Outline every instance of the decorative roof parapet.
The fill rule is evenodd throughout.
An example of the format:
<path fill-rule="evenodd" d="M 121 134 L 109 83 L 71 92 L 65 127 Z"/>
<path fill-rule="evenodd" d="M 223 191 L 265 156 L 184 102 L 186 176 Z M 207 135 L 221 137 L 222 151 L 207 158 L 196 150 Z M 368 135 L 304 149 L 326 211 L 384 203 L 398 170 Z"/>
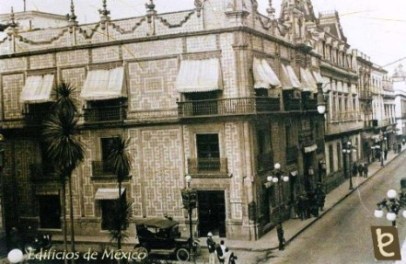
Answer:
<path fill-rule="evenodd" d="M 11 40 L 12 38 L 12 36 L 17 36 L 18 32 L 18 25 L 15 21 L 15 17 L 13 9 L 13 7 L 11 7 L 10 22 L 8 28 L 6 30 L 6 34 L 8 35 L 8 39 Z"/>
<path fill-rule="evenodd" d="M 202 0 L 195 0 L 194 3 L 196 9 L 197 15 L 197 17 L 200 17 L 201 16 L 201 12 L 203 5 Z"/>
<path fill-rule="evenodd" d="M 106 0 L 103 0 L 103 9 L 99 9 L 100 19 L 101 29 L 104 30 L 106 26 L 107 21 L 111 20 L 109 16 L 110 12 L 107 8 Z"/>
<path fill-rule="evenodd" d="M 66 16 L 68 21 L 69 32 L 71 33 L 75 30 L 74 29 L 78 24 L 77 17 L 75 13 L 75 9 L 73 0 L 71 0 L 70 11 L 71 11 L 70 15 L 69 12 Z"/>
<path fill-rule="evenodd" d="M 149 0 L 149 2 L 145 4 L 147 11 L 147 16 L 146 14 L 147 20 L 148 24 L 149 22 L 150 27 L 150 31 L 148 35 L 155 35 L 155 19 L 156 13 L 157 13 L 155 9 L 155 5 L 153 2 L 153 0 Z"/>
<path fill-rule="evenodd" d="M 269 0 L 269 6 L 266 10 L 268 14 L 268 17 L 272 20 L 276 19 L 275 18 L 275 8 L 273 8 L 272 4 L 272 0 Z"/>

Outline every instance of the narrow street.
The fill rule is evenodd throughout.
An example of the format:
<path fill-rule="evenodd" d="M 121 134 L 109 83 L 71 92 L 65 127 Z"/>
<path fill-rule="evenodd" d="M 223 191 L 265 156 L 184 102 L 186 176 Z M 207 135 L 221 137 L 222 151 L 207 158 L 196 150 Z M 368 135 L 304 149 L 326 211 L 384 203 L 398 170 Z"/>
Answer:
<path fill-rule="evenodd" d="M 406 169 L 406 153 L 403 154 L 376 174 L 373 178 L 362 186 L 355 192 L 329 212 L 321 219 L 294 240 L 286 247 L 285 251 L 278 251 L 268 252 L 264 257 L 262 253 L 258 254 L 256 263 L 299 263 L 304 264 L 329 263 L 340 264 L 355 263 L 359 264 L 368 263 L 375 263 L 370 227 L 378 225 L 391 225 L 385 218 L 380 219 L 376 219 L 373 214 L 376 207 L 376 203 L 383 199 L 386 195 L 387 190 L 392 189 L 399 191 L 401 178 L 406 176 L 404 172 Z M 399 232 L 399 237 L 402 245 L 405 236 L 406 226 L 405 218 L 397 221 Z M 354 183 L 357 179 L 358 178 L 354 178 Z"/>

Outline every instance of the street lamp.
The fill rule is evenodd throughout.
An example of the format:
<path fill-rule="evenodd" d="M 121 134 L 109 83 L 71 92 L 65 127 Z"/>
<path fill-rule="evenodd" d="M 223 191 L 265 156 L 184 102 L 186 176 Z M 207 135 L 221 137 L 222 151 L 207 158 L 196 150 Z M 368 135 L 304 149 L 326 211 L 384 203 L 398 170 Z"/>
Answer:
<path fill-rule="evenodd" d="M 392 189 L 390 189 L 387 193 L 387 198 L 384 198 L 381 202 L 377 203 L 377 208 L 374 212 L 374 216 L 377 218 L 382 218 L 384 214 L 383 208 L 387 211 L 386 216 L 387 220 L 392 222 L 392 226 L 396 227 L 396 219 L 399 212 L 402 207 L 403 209 L 406 205 L 406 194 L 402 192 L 401 191 L 400 196 L 398 199 L 396 190 Z M 403 210 L 402 215 L 405 219 L 406 217 L 406 210 Z"/>
<path fill-rule="evenodd" d="M 192 220 L 192 213 L 194 208 L 196 208 L 197 204 L 197 192 L 194 188 L 190 188 L 190 183 L 191 185 L 192 178 L 190 175 L 186 175 L 185 177 L 186 185 L 187 183 L 186 188 L 185 188 L 181 190 L 182 200 L 184 207 L 184 208 L 188 210 L 189 222 L 190 235 L 189 242 L 189 250 L 191 254 L 192 252 L 193 241 Z"/>
<path fill-rule="evenodd" d="M 352 152 L 356 152 L 356 150 L 352 145 L 351 141 L 348 141 L 344 146 L 342 151 L 343 153 L 345 162 L 347 161 L 346 154 L 348 154 L 348 159 L 350 161 L 346 164 L 348 164 L 348 169 L 344 171 L 346 171 L 346 173 L 349 173 L 349 189 L 351 190 L 353 189 L 352 176 L 351 168 L 352 156 Z"/>
<path fill-rule="evenodd" d="M 281 170 L 281 166 L 279 162 L 274 164 L 274 169 L 272 170 L 271 175 L 267 177 L 267 181 L 273 183 L 278 184 L 278 188 L 279 210 L 279 217 L 278 221 L 277 232 L 279 243 L 279 250 L 284 250 L 285 244 L 284 232 L 282 224 L 282 212 L 281 208 L 282 204 L 282 193 L 283 189 L 282 186 L 282 182 L 288 182 L 289 180 L 289 176 L 287 175 L 282 175 L 285 173 Z"/>
<path fill-rule="evenodd" d="M 326 103 L 324 94 L 322 89 L 323 83 L 317 83 L 317 110 L 319 114 L 324 114 L 326 111 Z"/>

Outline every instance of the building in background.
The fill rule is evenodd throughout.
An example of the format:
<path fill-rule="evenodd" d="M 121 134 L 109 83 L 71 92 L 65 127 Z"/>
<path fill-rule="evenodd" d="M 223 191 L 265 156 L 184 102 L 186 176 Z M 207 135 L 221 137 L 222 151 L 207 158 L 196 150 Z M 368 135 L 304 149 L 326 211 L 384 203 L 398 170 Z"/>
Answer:
<path fill-rule="evenodd" d="M 180 190 L 186 186 L 185 175 L 192 176 L 191 186 L 198 191 L 198 206 L 193 215 L 193 230 L 199 236 L 205 236 L 208 231 L 232 239 L 255 240 L 275 226 L 280 218 L 285 219 L 295 215 L 294 207 L 299 194 L 312 191 L 319 181 L 330 190 L 344 181 L 352 161 L 356 161 L 362 156 L 361 131 L 372 118 L 371 96 L 365 97 L 363 93 L 368 91 L 372 63 L 351 49 L 343 33 L 337 13 L 326 13 L 316 18 L 310 1 L 283 0 L 279 21 L 275 17 L 275 11 L 270 4 L 267 16 L 258 13 L 256 1 L 217 1 L 195 1 L 195 9 L 162 14 L 158 14 L 152 1 L 147 2 L 145 15 L 128 19 L 112 20 L 106 4 L 100 11 L 100 22 L 82 25 L 77 22 L 73 5 L 65 27 L 36 30 L 21 30 L 15 15 L 11 13 L 6 34 L 0 41 L 1 130 L 7 138 L 5 153 L 11 159 L 4 169 L 5 225 L 8 230 L 14 225 L 52 230 L 56 235 L 61 234 L 60 185 L 40 140 L 41 123 L 55 97 L 51 90 L 62 81 L 70 83 L 77 88 L 75 96 L 81 109 L 81 139 L 86 149 L 86 159 L 73 174 L 73 192 L 76 235 L 93 236 L 99 241 L 107 240 L 109 210 L 118 196 L 116 181 L 107 163 L 110 141 L 118 135 L 131 139 L 130 153 L 133 166 L 130 177 L 123 183 L 125 199 L 133 204 L 132 219 L 170 216 L 182 223 L 182 232 L 187 234 L 189 221 L 183 208 Z M 267 181 L 276 162 L 292 180 L 280 185 Z M 317 84 L 321 85 L 328 104 L 326 116 L 317 112 Z M 357 151 L 350 156 L 344 156 L 342 149 L 350 141 Z"/>
<path fill-rule="evenodd" d="M 403 68 L 403 65 L 400 64 L 395 70 L 394 74 L 392 75 L 393 87 L 395 95 L 395 107 L 396 129 L 396 133 L 398 140 L 403 140 L 406 135 L 406 72 Z"/>

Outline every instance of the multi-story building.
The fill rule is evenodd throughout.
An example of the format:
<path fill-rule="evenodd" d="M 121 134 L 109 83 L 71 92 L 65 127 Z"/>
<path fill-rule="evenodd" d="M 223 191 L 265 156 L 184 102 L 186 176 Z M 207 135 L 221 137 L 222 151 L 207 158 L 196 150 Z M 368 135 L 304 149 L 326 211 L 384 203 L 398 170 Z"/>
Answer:
<path fill-rule="evenodd" d="M 357 70 L 357 61 L 356 52 L 349 49 L 349 45 L 341 27 L 337 11 L 329 13 L 321 13 L 319 20 L 319 27 L 325 31 L 321 34 L 322 40 L 320 44 L 321 64 L 320 63 L 321 74 L 324 80 L 324 89 L 328 94 L 328 108 L 326 116 L 326 128 L 325 147 L 327 170 L 328 176 L 326 180 L 329 188 L 333 188 L 343 181 L 344 177 L 349 177 L 350 163 L 359 159 L 361 142 L 360 139 L 360 131 L 363 127 L 362 116 L 360 115 L 359 88 Z M 348 142 L 358 150 L 350 155 L 343 154 L 343 148 L 347 147 Z"/>
<path fill-rule="evenodd" d="M 51 89 L 63 81 L 77 87 L 75 97 L 81 106 L 80 139 L 84 144 L 86 159 L 73 173 L 73 209 L 77 235 L 107 237 L 109 208 L 118 197 L 114 175 L 105 167 L 111 139 L 118 135 L 131 138 L 130 153 L 132 160 L 131 176 L 123 183 L 125 199 L 133 204 L 132 216 L 134 220 L 168 215 L 181 222 L 186 233 L 188 224 L 182 204 L 180 190 L 186 186 L 184 175 L 192 175 L 192 187 L 198 190 L 198 206 L 193 215 L 193 231 L 202 237 L 210 231 L 228 238 L 256 239 L 276 224 L 279 217 L 290 217 L 285 207 L 293 207 L 297 194 L 311 190 L 318 181 L 324 181 L 324 117 L 316 112 L 316 83 L 321 82 L 320 71 L 342 98 L 335 103 L 339 111 L 354 103 L 356 75 L 353 63 L 354 57 L 341 40 L 331 43 L 335 48 L 329 55 L 336 60 L 322 59 L 321 39 L 329 40 L 315 29 L 314 15 L 310 3 L 306 1 L 305 6 L 284 1 L 282 24 L 275 20 L 272 5 L 267 17 L 258 13 L 256 1 L 195 1 L 195 9 L 158 15 L 151 0 L 147 5 L 146 15 L 129 19 L 111 20 L 106 6 L 101 11 L 100 23 L 79 25 L 72 7 L 68 26 L 26 32 L 20 31 L 13 17 L 4 39 L 0 40 L 1 131 L 6 136 L 5 149 L 7 161 L 3 170 L 6 224 L 8 229 L 15 224 L 53 230 L 56 234 L 61 233 L 60 208 L 60 186 L 46 157 L 40 139 L 41 122 L 54 98 Z M 358 136 L 352 132 L 358 125 L 357 106 L 351 106 L 351 111 L 328 123 L 329 138 L 336 141 L 334 147 L 341 145 L 341 138 L 335 135 L 343 132 L 357 144 Z M 293 180 L 278 187 L 266 179 L 277 161 Z M 337 119 L 351 126 L 342 131 Z M 329 112 L 329 120 L 337 114 Z"/>
<path fill-rule="evenodd" d="M 392 74 L 393 87 L 395 95 L 395 107 L 396 129 L 396 133 L 399 140 L 402 140 L 406 135 L 406 72 L 401 64 L 395 69 L 393 76 Z"/>

